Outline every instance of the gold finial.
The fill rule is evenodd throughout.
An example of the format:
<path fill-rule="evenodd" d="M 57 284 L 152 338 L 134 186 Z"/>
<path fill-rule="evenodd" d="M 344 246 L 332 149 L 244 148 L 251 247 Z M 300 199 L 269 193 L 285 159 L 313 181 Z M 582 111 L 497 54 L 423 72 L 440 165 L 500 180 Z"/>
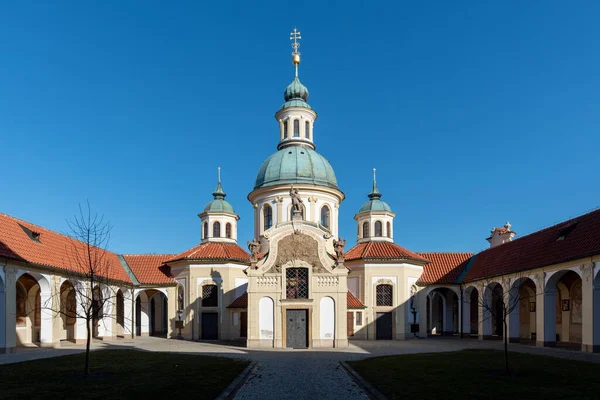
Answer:
<path fill-rule="evenodd" d="M 295 67 L 296 77 L 298 76 L 298 66 L 300 63 L 300 52 L 297 51 L 300 46 L 299 40 L 301 39 L 301 32 L 294 28 L 294 29 L 290 34 L 290 38 L 293 42 L 291 45 L 294 51 L 292 53 L 292 62 Z"/>

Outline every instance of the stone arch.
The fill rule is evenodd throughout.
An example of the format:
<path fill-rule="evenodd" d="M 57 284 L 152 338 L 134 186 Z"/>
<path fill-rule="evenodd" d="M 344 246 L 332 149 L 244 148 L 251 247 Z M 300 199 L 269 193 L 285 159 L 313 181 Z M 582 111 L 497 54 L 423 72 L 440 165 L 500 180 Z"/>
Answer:
<path fill-rule="evenodd" d="M 512 282 L 509 293 L 508 300 L 508 306 L 512 309 L 509 315 L 509 337 L 511 342 L 528 342 L 536 340 L 537 289 L 535 281 L 530 277 L 520 277 Z"/>
<path fill-rule="evenodd" d="M 582 342 L 582 306 L 583 308 L 581 271 L 574 268 L 556 271 L 549 276 L 547 276 L 544 297 L 544 342 L 550 345 L 557 343 L 567 346 L 579 347 Z"/>
<path fill-rule="evenodd" d="M 74 341 L 75 339 L 75 333 L 77 318 L 77 299 L 75 287 L 70 280 L 64 280 L 61 285 L 59 290 L 60 296 L 60 307 L 61 330 L 59 339 L 63 340 Z"/>
<path fill-rule="evenodd" d="M 139 291 L 135 297 L 135 332 L 136 336 L 149 336 L 150 330 L 148 297 L 145 291 Z"/>
<path fill-rule="evenodd" d="M 167 316 L 168 306 L 167 302 L 168 300 L 165 294 L 160 291 L 155 291 L 148 297 L 149 329 L 149 336 L 165 336 L 167 333 L 168 325 Z"/>
<path fill-rule="evenodd" d="M 49 278 L 47 275 L 31 271 L 18 271 L 16 283 L 17 288 L 16 299 L 16 333 L 18 345 L 34 343 L 48 344 L 52 343 L 52 336 L 53 332 L 52 321 L 53 314 Z"/>
<path fill-rule="evenodd" d="M 482 305 L 482 322 L 483 338 L 490 338 L 494 336 L 502 337 L 503 333 L 503 313 L 504 291 L 502 284 L 496 281 L 493 281 L 484 286 L 483 290 Z"/>
<path fill-rule="evenodd" d="M 115 296 L 116 316 L 117 335 L 123 335 L 125 327 L 125 299 L 123 291 L 119 288 Z"/>
<path fill-rule="evenodd" d="M 463 293 L 463 307 L 462 311 L 463 321 L 463 334 L 470 335 L 478 335 L 479 331 L 479 297 L 480 293 L 478 288 L 475 286 L 468 286 Z"/>

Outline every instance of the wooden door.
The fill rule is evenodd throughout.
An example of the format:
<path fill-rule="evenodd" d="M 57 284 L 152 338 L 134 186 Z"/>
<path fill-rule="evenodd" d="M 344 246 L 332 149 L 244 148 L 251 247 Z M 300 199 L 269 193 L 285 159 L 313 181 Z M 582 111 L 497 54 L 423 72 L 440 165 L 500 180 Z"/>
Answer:
<path fill-rule="evenodd" d="M 392 315 L 391 311 L 386 313 L 376 313 L 376 340 L 392 340 Z"/>
<path fill-rule="evenodd" d="M 202 313 L 201 323 L 202 323 L 201 331 L 202 333 L 201 340 L 218 340 L 218 313 L 211 312 L 209 313 Z"/>
<path fill-rule="evenodd" d="M 308 348 L 308 331 L 307 310 L 297 310 L 287 310 L 286 315 L 286 347 L 291 348 Z"/>
<path fill-rule="evenodd" d="M 246 313 L 245 311 L 240 313 L 240 337 L 247 337 L 247 311 Z"/>
<path fill-rule="evenodd" d="M 349 311 L 348 313 L 347 311 L 347 336 L 350 337 L 354 336 L 354 313 Z"/>

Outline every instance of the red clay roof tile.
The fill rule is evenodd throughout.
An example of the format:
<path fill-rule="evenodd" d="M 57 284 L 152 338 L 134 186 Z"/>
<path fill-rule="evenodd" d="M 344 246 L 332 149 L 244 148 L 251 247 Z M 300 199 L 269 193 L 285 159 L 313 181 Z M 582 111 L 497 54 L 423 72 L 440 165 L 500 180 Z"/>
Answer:
<path fill-rule="evenodd" d="M 72 272 L 81 273 L 87 267 L 80 260 L 85 260 L 86 244 L 70 237 L 13 217 L 0 212 L 0 257 L 5 257 L 9 259 L 61 269 Z M 123 282 L 131 283 L 131 279 L 123 268 L 116 254 L 99 248 L 95 248 L 102 259 L 102 264 L 96 272 L 101 276 Z M 38 239 L 34 237 L 32 233 L 39 234 Z"/>
<path fill-rule="evenodd" d="M 431 252 L 421 253 L 417 253 L 422 257 L 431 261 L 431 263 L 424 266 L 424 271 L 416 283 L 420 285 L 441 283 L 449 284 L 457 281 L 461 273 L 474 253 L 459 252 L 461 253 Z"/>
<path fill-rule="evenodd" d="M 392 260 L 412 260 L 422 262 L 428 262 L 428 260 L 394 243 L 385 241 L 370 241 L 372 242 L 361 243 L 357 244 L 346 253 L 344 257 L 345 261 L 350 261 L 358 259 L 369 259 Z"/>
<path fill-rule="evenodd" d="M 250 255 L 235 243 L 215 242 L 204 242 L 192 248 L 172 257 L 172 258 L 166 262 L 172 262 L 180 260 L 194 260 L 227 261 L 250 262 Z"/>
<path fill-rule="evenodd" d="M 171 284 L 176 282 L 171 276 L 169 268 L 163 264 L 174 256 L 173 254 L 159 254 L 155 255 L 145 254 L 139 255 L 123 255 L 123 257 L 138 280 L 142 284 Z"/>
<path fill-rule="evenodd" d="M 349 291 L 347 293 L 347 307 L 348 309 L 355 308 L 366 308 L 366 306 L 357 298 Z"/>
<path fill-rule="evenodd" d="M 598 209 L 547 228 L 485 250 L 476 255 L 463 280 L 465 282 L 556 264 L 589 256 L 600 254 L 600 209 Z M 563 239 L 558 240 L 561 235 L 565 235 Z"/>
<path fill-rule="evenodd" d="M 248 296 L 247 292 L 244 292 L 241 296 L 234 300 L 227 308 L 247 308 L 248 304 Z"/>

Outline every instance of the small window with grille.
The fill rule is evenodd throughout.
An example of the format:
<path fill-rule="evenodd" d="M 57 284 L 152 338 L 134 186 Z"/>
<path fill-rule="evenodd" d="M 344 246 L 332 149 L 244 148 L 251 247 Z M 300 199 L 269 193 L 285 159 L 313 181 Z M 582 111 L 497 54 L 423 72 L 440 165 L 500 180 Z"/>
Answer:
<path fill-rule="evenodd" d="M 218 307 L 218 289 L 217 285 L 204 285 L 202 288 L 202 307 Z"/>
<path fill-rule="evenodd" d="M 377 285 L 376 290 L 376 306 L 393 306 L 392 288 L 393 289 L 391 285 L 381 284 L 382 285 Z"/>
<path fill-rule="evenodd" d="M 308 299 L 308 268 L 288 268 L 286 271 L 286 298 L 291 299 Z"/>

